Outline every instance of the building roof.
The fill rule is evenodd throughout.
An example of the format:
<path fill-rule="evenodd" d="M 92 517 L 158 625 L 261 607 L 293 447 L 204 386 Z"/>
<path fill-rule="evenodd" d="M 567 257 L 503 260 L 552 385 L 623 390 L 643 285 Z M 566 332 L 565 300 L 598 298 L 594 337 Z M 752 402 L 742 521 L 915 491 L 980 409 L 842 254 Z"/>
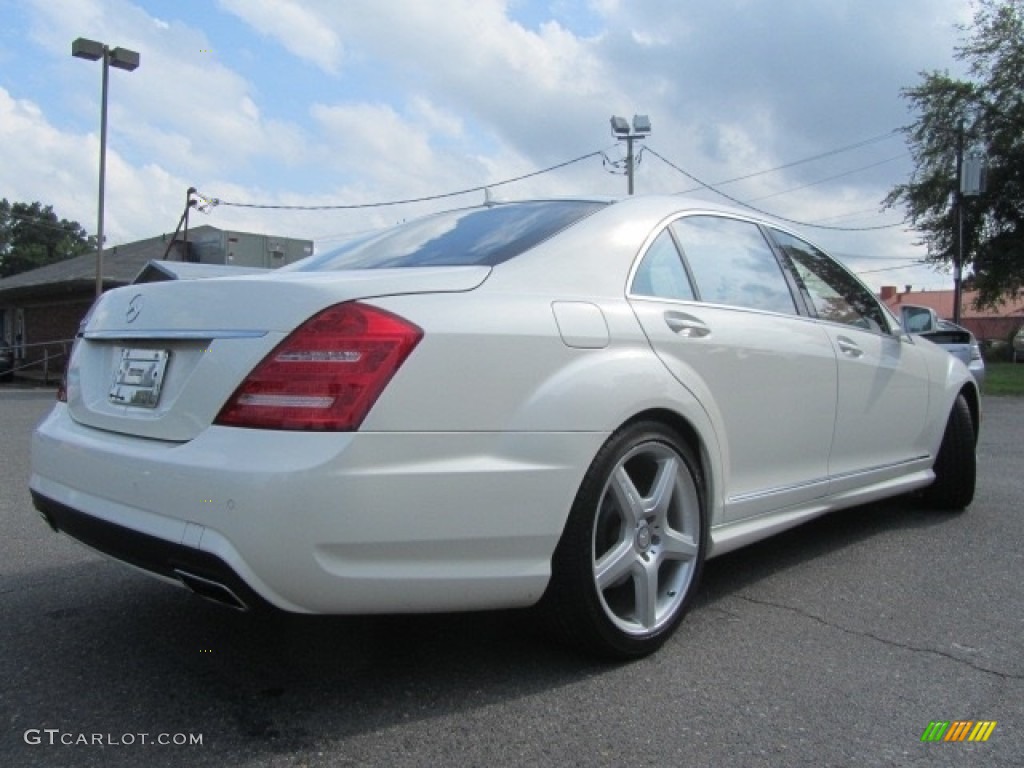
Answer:
<path fill-rule="evenodd" d="M 0 300 L 11 300 L 30 294 L 37 297 L 49 297 L 67 293 L 79 292 L 95 285 L 96 275 L 96 251 L 85 254 L 14 275 L 0 280 Z M 103 288 L 115 287 L 132 283 L 148 262 L 162 260 L 167 252 L 171 235 L 165 234 L 159 236 L 105 249 L 103 255 Z M 190 229 L 190 233 L 215 232 L 219 229 L 206 224 Z"/>
<path fill-rule="evenodd" d="M 184 257 L 183 236 L 162 235 L 105 249 L 103 255 L 103 290 L 143 281 L 211 277 L 219 274 L 239 274 L 259 272 L 267 269 L 245 265 L 198 263 Z M 50 300 L 72 295 L 79 296 L 93 291 L 96 278 L 96 251 L 0 279 L 0 304 L 22 301 Z M 264 239 L 293 240 L 274 236 L 225 230 L 209 225 L 201 225 L 189 229 L 189 243 L 194 245 L 213 235 L 214 239 L 226 235 L 229 243 L 237 242 L 239 236 Z M 305 241 L 293 241 L 307 244 L 306 253 L 310 252 L 312 243 Z M 198 257 L 197 251 L 191 250 L 191 257 Z"/>
<path fill-rule="evenodd" d="M 909 291 L 899 292 L 893 287 L 883 287 L 880 295 L 883 301 L 891 308 L 897 308 L 902 305 L 913 305 L 932 308 L 941 318 L 953 318 L 954 294 L 953 290 L 937 291 Z M 985 307 L 980 309 L 975 307 L 975 301 L 978 295 L 977 291 L 963 291 L 960 316 L 965 319 L 1024 318 L 1024 296 L 1014 300 L 1005 300 L 994 308 Z"/>

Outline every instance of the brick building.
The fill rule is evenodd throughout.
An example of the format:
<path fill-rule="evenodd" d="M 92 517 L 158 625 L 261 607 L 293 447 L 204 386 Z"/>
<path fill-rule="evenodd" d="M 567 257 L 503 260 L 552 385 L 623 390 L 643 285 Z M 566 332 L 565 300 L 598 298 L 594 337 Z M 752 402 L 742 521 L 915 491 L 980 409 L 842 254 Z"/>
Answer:
<path fill-rule="evenodd" d="M 94 252 L 0 279 L 0 338 L 15 347 L 17 369 L 33 373 L 60 371 L 80 322 L 95 299 L 96 260 Z M 221 230 L 208 224 L 190 230 L 188 242 L 163 235 L 110 248 L 104 251 L 103 288 L 107 290 L 136 282 L 172 279 L 190 279 L 199 275 L 193 264 L 222 265 L 226 271 L 235 274 L 242 268 L 251 271 L 275 268 L 312 254 L 312 241 Z M 202 277 L 213 276 L 216 270 L 208 266 L 202 268 Z"/>
<path fill-rule="evenodd" d="M 974 304 L 978 293 L 972 291 L 964 291 L 962 296 L 961 313 L 961 324 L 973 333 L 979 341 L 1006 340 L 1024 324 L 1024 298 L 1004 301 L 994 309 L 977 309 Z M 896 286 L 882 286 L 879 296 L 897 315 L 901 305 L 917 305 L 931 308 L 942 318 L 953 319 L 954 295 L 953 290 L 941 291 L 913 291 L 909 285 L 901 293 Z"/>

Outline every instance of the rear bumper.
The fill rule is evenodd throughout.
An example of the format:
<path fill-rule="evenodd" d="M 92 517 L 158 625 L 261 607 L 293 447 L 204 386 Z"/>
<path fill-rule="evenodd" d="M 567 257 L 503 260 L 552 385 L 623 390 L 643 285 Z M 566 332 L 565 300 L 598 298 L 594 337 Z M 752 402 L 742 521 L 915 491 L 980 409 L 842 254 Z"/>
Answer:
<path fill-rule="evenodd" d="M 220 558 L 192 547 L 178 544 L 117 525 L 68 507 L 33 491 L 32 496 L 34 505 L 49 525 L 55 530 L 69 535 L 94 550 L 165 579 L 178 582 L 205 597 L 240 610 L 266 606 L 265 601 L 236 573 Z"/>
<path fill-rule="evenodd" d="M 584 472 L 607 435 L 598 433 L 298 433 L 211 427 L 188 443 L 169 443 L 120 435 L 78 425 L 60 403 L 33 434 L 31 488 L 36 505 L 53 526 L 93 548 L 166 579 L 197 585 L 222 585 L 244 605 L 266 602 L 286 611 L 345 614 L 470 610 L 528 605 L 541 598 L 550 575 L 550 559 Z"/>

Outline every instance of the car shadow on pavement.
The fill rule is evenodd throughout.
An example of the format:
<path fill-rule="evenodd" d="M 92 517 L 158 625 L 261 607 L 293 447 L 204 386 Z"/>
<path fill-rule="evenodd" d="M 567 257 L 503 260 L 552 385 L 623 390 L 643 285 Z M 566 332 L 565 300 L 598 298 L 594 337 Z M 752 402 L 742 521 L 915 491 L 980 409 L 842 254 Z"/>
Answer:
<path fill-rule="evenodd" d="M 0 697 L 15 736 L 30 728 L 57 728 L 74 733 L 204 733 L 204 748 L 187 756 L 191 765 L 226 765 L 274 754 L 311 751 L 394 726 L 429 721 L 440 714 L 464 713 L 567 686 L 622 669 L 578 654 L 551 641 L 532 610 L 430 616 L 328 617 L 241 613 L 210 603 L 100 559 L 18 574 L 3 578 L 2 675 L 7 682 Z M 838 513 L 709 563 L 695 612 L 773 574 L 896 529 L 940 525 L 951 517 L 892 505 L 876 505 Z M 33 755 L 19 737 L 5 741 L 0 761 L 9 765 L 31 765 Z M 133 764 L 139 753 L 113 751 L 103 755 L 103 765 Z M 149 765 L 173 764 L 170 754 L 146 754 Z M 669 653 L 687 642 L 677 637 Z"/>
<path fill-rule="evenodd" d="M 7 621 L 0 626 L 0 675 L 6 681 L 0 698 L 12 731 L 0 750 L 2 765 L 29 765 L 44 754 L 22 743 L 21 734 L 28 729 L 57 728 L 73 733 L 204 733 L 204 749 L 188 753 L 191 765 L 230 765 L 261 755 L 310 750 L 393 725 L 465 711 L 555 688 L 601 672 L 604 666 L 550 642 L 529 610 L 450 615 L 367 617 L 327 617 L 239 613 L 104 561 L 95 561 L 4 577 L 1 596 Z M 138 765 L 139 752 L 107 750 L 101 765 Z"/>
<path fill-rule="evenodd" d="M 889 533 L 914 529 L 925 529 L 953 524 L 963 516 L 963 512 L 936 511 L 925 507 L 913 497 L 899 498 L 836 511 L 754 544 L 710 560 L 706 563 L 698 606 L 739 591 L 776 573 L 801 566 L 813 560 L 832 555 L 841 550 Z"/>

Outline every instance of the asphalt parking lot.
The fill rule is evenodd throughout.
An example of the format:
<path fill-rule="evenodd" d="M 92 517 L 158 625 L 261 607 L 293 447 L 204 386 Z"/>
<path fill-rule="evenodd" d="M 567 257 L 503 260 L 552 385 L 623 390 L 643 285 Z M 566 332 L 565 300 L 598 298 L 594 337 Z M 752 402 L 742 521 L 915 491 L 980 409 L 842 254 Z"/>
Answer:
<path fill-rule="evenodd" d="M 707 564 L 700 597 L 678 633 L 656 656 L 631 664 L 607 665 L 579 657 L 549 641 L 529 611 L 449 616 L 368 618 L 253 617 L 223 609 L 101 558 L 47 528 L 29 503 L 27 447 L 31 429 L 52 405 L 53 393 L 0 387 L 0 681 L 0 715 L 5 723 L 0 766 L 626 766 L 845 766 L 1024 765 L 1024 399 L 986 399 L 977 498 L 966 514 L 938 514 L 901 502 L 847 510 Z M 996 727 L 984 743 L 921 741 L 932 721 L 996 721 Z"/>

